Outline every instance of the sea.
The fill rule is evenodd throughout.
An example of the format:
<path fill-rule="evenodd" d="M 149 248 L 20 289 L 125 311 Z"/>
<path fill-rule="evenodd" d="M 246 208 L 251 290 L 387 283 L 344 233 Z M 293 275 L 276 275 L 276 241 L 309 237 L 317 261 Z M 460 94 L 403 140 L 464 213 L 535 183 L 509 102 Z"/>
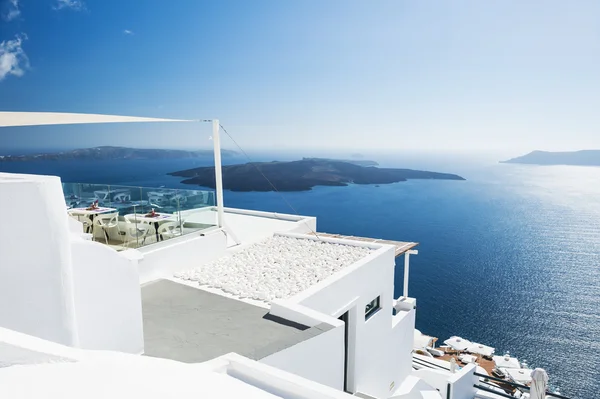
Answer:
<path fill-rule="evenodd" d="M 403 167 L 460 174 L 466 181 L 417 180 L 385 185 L 350 185 L 346 187 L 317 187 L 307 192 L 224 192 L 225 206 L 317 216 L 318 231 L 417 242 L 419 254 L 410 258 L 409 296 L 417 298 L 417 329 L 439 338 L 438 343 L 454 335 L 495 347 L 498 355 L 508 351 L 534 368 L 542 367 L 549 373 L 551 387 L 572 398 L 600 398 L 600 168 L 590 167 L 501 164 L 498 158 L 477 154 L 401 153 L 375 152 L 362 155 L 387 167 Z M 105 183 L 155 187 L 194 188 L 165 173 L 213 163 L 210 159 L 180 159 L 176 160 L 86 161 L 46 161 L 0 164 L 0 171 L 59 175 L 65 182 Z M 251 154 L 250 159 L 258 161 L 299 159 L 303 154 L 264 151 Z M 402 294 L 403 258 L 397 260 L 395 283 L 396 298 Z M 243 158 L 225 158 L 225 163 L 246 162 Z"/>

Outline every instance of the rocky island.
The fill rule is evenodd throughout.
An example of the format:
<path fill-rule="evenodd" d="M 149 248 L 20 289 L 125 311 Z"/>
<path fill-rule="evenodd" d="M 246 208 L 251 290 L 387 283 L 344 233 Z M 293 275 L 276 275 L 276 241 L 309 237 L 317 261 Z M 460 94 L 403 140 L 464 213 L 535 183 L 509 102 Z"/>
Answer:
<path fill-rule="evenodd" d="M 384 184 L 400 182 L 412 179 L 466 180 L 460 176 L 453 174 L 406 169 L 384 168 L 357 165 L 354 161 L 345 161 L 316 158 L 305 158 L 301 160 L 286 162 L 260 162 L 223 166 L 223 187 L 232 191 L 274 191 L 275 187 L 278 191 L 306 191 L 315 186 L 345 186 L 350 183 L 359 184 Z M 169 175 L 187 178 L 182 183 L 215 188 L 215 174 L 214 167 L 201 167 L 192 169 L 169 173 Z"/>
<path fill-rule="evenodd" d="M 188 158 L 213 157 L 213 150 L 200 150 L 194 151 L 163 149 L 146 149 L 122 147 L 110 146 L 100 146 L 98 147 L 79 149 L 50 153 L 31 154 L 21 155 L 0 155 L 0 162 L 21 162 L 39 160 L 47 161 L 50 160 L 107 160 L 148 159 L 169 159 Z M 222 150 L 222 156 L 228 156 L 235 155 L 235 151 L 226 150 Z"/>
<path fill-rule="evenodd" d="M 528 154 L 500 162 L 503 163 L 531 164 L 538 165 L 563 165 L 586 166 L 600 166 L 600 150 L 580 150 L 582 151 L 563 152 L 534 151 Z"/>

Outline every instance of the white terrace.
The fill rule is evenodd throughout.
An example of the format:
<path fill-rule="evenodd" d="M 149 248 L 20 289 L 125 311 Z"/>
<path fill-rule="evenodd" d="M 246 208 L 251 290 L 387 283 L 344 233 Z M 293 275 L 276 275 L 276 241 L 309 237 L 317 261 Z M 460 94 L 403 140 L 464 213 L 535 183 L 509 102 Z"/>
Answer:
<path fill-rule="evenodd" d="M 9 209 L 0 226 L 0 301 L 11 306 L 0 306 L 0 397 L 33 397 L 36 387 L 44 386 L 61 397 L 88 397 L 86 386 L 110 379 L 118 389 L 110 397 L 194 395 L 220 397 L 342 398 L 352 394 L 362 397 L 407 399 L 442 398 L 439 390 L 425 381 L 435 380 L 447 399 L 474 398 L 474 367 L 466 367 L 456 374 L 421 378 L 412 372 L 412 353 L 417 300 L 408 296 L 408 265 L 415 243 L 385 242 L 356 238 L 339 238 L 317 233 L 316 218 L 224 208 L 217 178 L 217 205 L 181 212 L 185 220 L 206 217 L 217 222 L 212 226 L 191 231 L 149 245 L 119 250 L 88 238 L 83 224 L 67 214 L 64 189 L 58 177 L 1 173 L 0 178 L 0 209 Z M 403 297 L 394 298 L 395 256 L 405 256 Z M 163 376 L 172 389 L 166 391 L 158 376 Z M 62 384 L 68 376 L 75 376 L 76 384 Z M 26 379 L 28 393 L 18 386 Z"/>

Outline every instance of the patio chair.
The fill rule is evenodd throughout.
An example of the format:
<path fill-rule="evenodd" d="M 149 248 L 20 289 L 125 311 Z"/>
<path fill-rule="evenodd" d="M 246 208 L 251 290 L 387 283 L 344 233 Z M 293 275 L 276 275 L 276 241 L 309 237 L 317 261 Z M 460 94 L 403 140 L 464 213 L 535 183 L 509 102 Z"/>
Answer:
<path fill-rule="evenodd" d="M 179 225 L 179 223 L 175 222 L 167 222 L 161 224 L 158 229 L 158 233 L 162 239 L 168 239 L 173 238 L 177 236 L 181 236 L 182 235 L 182 231 Z"/>
<path fill-rule="evenodd" d="M 96 216 L 94 220 L 94 224 L 102 228 L 105 238 L 106 244 L 110 243 L 109 242 L 109 237 L 108 230 L 116 228 L 120 232 L 118 220 L 118 213 L 113 213 L 109 214 L 103 214 Z"/>
<path fill-rule="evenodd" d="M 148 223 L 134 222 L 130 220 L 132 219 L 126 217 L 125 220 L 126 224 L 125 233 L 126 238 L 124 243 L 127 248 L 134 242 L 137 246 L 141 246 L 145 245 L 146 241 L 154 236 L 155 232 L 155 227 Z"/>

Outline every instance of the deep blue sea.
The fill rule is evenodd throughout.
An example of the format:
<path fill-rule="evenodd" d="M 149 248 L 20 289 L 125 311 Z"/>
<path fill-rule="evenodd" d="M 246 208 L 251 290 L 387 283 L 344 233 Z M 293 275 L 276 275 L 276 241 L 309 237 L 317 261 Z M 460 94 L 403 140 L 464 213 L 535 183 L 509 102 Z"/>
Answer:
<path fill-rule="evenodd" d="M 411 258 L 409 294 L 417 298 L 417 327 L 423 332 L 440 338 L 440 342 L 453 334 L 493 346 L 499 354 L 507 350 L 534 367 L 543 367 L 549 372 L 551 386 L 574 398 L 598 398 L 600 384 L 600 167 L 536 166 L 500 164 L 494 158 L 429 154 L 410 154 L 398 155 L 372 154 L 368 156 L 386 166 L 408 167 L 461 174 L 467 181 L 412 181 L 382 186 L 354 185 L 346 187 L 317 187 L 313 191 L 282 194 L 300 214 L 318 216 L 318 231 L 405 241 L 419 241 L 419 255 Z M 188 159 L 175 161 L 59 162 L 0 163 L 1 171 L 54 174 L 61 176 L 63 181 L 191 188 L 180 183 L 178 178 L 166 176 L 166 172 L 209 164 L 213 161 Z M 293 213 L 278 193 L 236 193 L 225 191 L 225 206 Z M 403 263 L 399 258 L 396 275 L 396 297 L 402 293 Z M 291 154 L 274 155 L 256 154 L 254 160 L 292 159 L 298 157 Z M 236 163 L 241 159 L 227 159 Z"/>

